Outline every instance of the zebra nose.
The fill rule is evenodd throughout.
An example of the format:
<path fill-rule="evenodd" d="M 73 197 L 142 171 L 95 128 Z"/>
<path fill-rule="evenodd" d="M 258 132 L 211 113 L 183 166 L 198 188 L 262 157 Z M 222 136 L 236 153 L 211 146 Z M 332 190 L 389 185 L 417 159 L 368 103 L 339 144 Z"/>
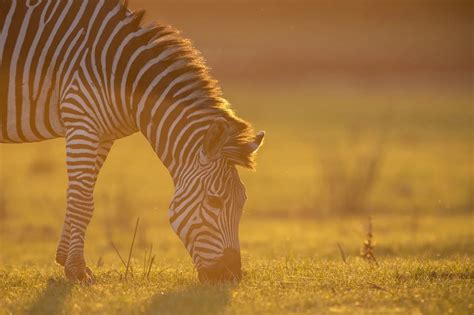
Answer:
<path fill-rule="evenodd" d="M 204 268 L 198 270 L 198 275 L 201 282 L 209 282 L 213 283 L 225 281 L 240 281 L 242 276 L 241 269 L 241 260 L 240 253 L 233 249 L 225 249 L 221 257 L 216 264 L 210 267 Z"/>
<path fill-rule="evenodd" d="M 228 271 L 235 274 L 235 275 L 240 274 L 241 270 L 241 261 L 240 252 L 237 252 L 239 251 L 232 249 L 228 248 L 224 250 L 224 253 L 221 259 L 224 266 L 227 267 Z"/>
<path fill-rule="evenodd" d="M 225 249 L 223 255 L 217 265 L 220 265 L 222 269 L 221 271 L 220 278 L 221 281 L 240 281 L 242 276 L 241 269 L 241 259 L 240 252 L 236 250 L 228 248 L 229 249 Z"/>

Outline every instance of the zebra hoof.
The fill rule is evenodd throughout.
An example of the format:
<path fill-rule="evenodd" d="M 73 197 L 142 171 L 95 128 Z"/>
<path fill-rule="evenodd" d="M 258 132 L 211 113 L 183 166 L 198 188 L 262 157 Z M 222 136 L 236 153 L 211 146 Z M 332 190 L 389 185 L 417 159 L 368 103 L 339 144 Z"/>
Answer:
<path fill-rule="evenodd" d="M 86 266 L 84 271 L 85 271 L 83 279 L 82 278 L 81 283 L 87 285 L 91 285 L 96 283 L 96 280 L 90 268 Z"/>
<path fill-rule="evenodd" d="M 68 279 L 73 282 L 77 281 L 85 285 L 90 285 L 95 284 L 96 280 L 90 268 L 83 265 L 84 264 L 80 264 L 75 266 L 70 266 L 66 265 L 64 271 L 65 269 L 65 274 L 67 278 Z"/>
<path fill-rule="evenodd" d="M 64 267 L 66 263 L 67 259 L 67 255 L 65 255 L 57 254 L 55 259 L 56 263 Z"/>

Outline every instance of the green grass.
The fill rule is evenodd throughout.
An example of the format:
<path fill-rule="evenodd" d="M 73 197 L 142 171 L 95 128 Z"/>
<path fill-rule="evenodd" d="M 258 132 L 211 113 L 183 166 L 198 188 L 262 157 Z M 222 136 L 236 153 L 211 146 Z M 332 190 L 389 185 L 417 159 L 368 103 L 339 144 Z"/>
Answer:
<path fill-rule="evenodd" d="M 365 220 L 360 218 L 326 218 L 318 220 L 243 219 L 241 231 L 244 278 L 240 284 L 212 286 L 199 284 L 190 259 L 169 228 L 162 224 L 146 230 L 139 228 L 132 262 L 133 276 L 124 279 L 124 268 L 112 248 L 97 229 L 90 231 L 86 249 L 88 260 L 97 278 L 97 283 L 92 286 L 73 285 L 65 280 L 60 267 L 52 263 L 56 239 L 36 231 L 17 231 L 3 236 L 0 276 L 0 312 L 45 314 L 62 313 L 83 314 L 104 313 L 133 314 L 146 313 L 157 314 L 268 313 L 334 313 L 351 314 L 355 313 L 418 314 L 469 314 L 473 312 L 474 277 L 472 217 L 463 215 L 452 217 L 421 216 L 415 228 L 412 217 L 377 216 L 373 218 L 376 257 L 378 264 L 368 262 L 358 257 L 364 238 Z M 127 232 L 116 230 L 112 237 L 122 254 L 126 257 L 133 233 L 133 221 Z M 144 250 L 153 241 L 156 258 L 149 279 L 143 275 Z M 343 248 L 347 263 L 343 262 L 337 243 Z M 96 266 L 99 256 L 104 265 Z"/>
<path fill-rule="evenodd" d="M 181 243 L 168 225 L 165 212 L 173 192 L 170 178 L 142 136 L 136 135 L 116 142 L 101 174 L 95 192 L 96 209 L 86 237 L 86 261 L 97 277 L 97 284 L 87 287 L 69 284 L 53 260 L 64 214 L 66 182 L 63 139 L 36 144 L 0 145 L 0 313 L 71 314 L 116 313 L 197 314 L 215 313 L 238 314 L 244 313 L 277 314 L 286 313 L 473 314 L 474 268 L 472 134 L 472 112 L 470 94 L 440 91 L 436 94 L 420 89 L 402 91 L 371 89 L 370 94 L 357 90 L 305 86 L 282 89 L 261 87 L 257 89 L 239 84 L 224 89 L 240 115 L 252 121 L 257 128 L 267 130 L 266 143 L 259 154 L 257 172 L 240 171 L 249 198 L 241 223 L 240 235 L 245 276 L 239 285 L 207 286 L 199 284 L 190 259 Z M 134 277 L 124 280 L 124 269 L 110 243 L 116 244 L 123 257 L 127 256 L 137 216 L 141 219 L 133 256 Z M 358 258 L 366 232 L 368 214 L 372 215 L 377 266 Z M 144 252 L 152 243 L 156 257 L 149 280 L 142 277 Z M 368 166 L 375 161 L 377 166 L 369 181 Z M 348 263 L 343 262 L 337 244 L 343 247 Z"/>
<path fill-rule="evenodd" d="M 424 313 L 429 314 L 467 314 L 473 311 L 473 303 L 469 299 L 473 295 L 472 281 L 474 270 L 469 259 L 426 261 L 411 259 L 396 259 L 382 260 L 377 268 L 363 261 L 351 260 L 346 264 L 335 261 L 320 261 L 313 259 L 280 258 L 272 261 L 255 261 L 247 266 L 245 279 L 238 285 L 207 286 L 196 283 L 193 272 L 188 268 L 173 268 L 162 271 L 155 269 L 148 281 L 137 277 L 124 282 L 114 270 L 104 268 L 97 271 L 98 283 L 92 287 L 75 286 L 67 282 L 58 271 L 50 268 L 24 270 L 18 269 L 3 270 L 0 274 L 2 282 L 2 303 L 8 312 L 30 311 L 34 313 L 51 314 L 62 312 L 78 314 L 109 313 L 134 314 L 141 313 L 167 314 L 250 313 L 340 313 L 349 314 L 366 312 L 394 314 Z"/>

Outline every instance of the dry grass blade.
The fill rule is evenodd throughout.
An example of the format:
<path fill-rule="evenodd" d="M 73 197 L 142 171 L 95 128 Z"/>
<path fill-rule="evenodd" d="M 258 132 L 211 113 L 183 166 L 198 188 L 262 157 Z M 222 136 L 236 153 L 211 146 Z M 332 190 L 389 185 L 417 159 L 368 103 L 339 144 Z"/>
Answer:
<path fill-rule="evenodd" d="M 338 242 L 337 245 L 339 249 L 341 256 L 342 259 L 345 264 L 347 264 L 346 257 L 342 247 Z"/>
<path fill-rule="evenodd" d="M 96 267 L 98 268 L 103 266 L 104 264 L 102 256 L 100 256 L 97 262 Z"/>
<path fill-rule="evenodd" d="M 143 268 L 144 272 L 145 272 L 147 264 L 147 249 L 145 246 L 144 260 L 143 264 Z"/>
<path fill-rule="evenodd" d="M 113 242 L 109 242 L 111 243 L 111 245 L 114 249 L 121 261 L 125 268 L 127 265 L 122 257 L 120 253 Z"/>
<path fill-rule="evenodd" d="M 153 257 L 151 259 L 148 269 L 147 275 L 147 279 L 149 279 L 149 277 L 153 263 L 155 259 L 155 255 L 153 255 Z"/>
<path fill-rule="evenodd" d="M 148 257 L 147 261 L 146 266 L 148 266 L 152 257 L 153 248 L 153 244 L 150 244 L 150 248 Z"/>
<path fill-rule="evenodd" d="M 132 255 L 134 244 L 138 228 L 140 218 L 138 216 L 135 228 L 134 234 L 129 252 L 128 260 L 127 261 L 125 275 L 125 279 L 127 279 L 128 273 L 130 267 L 130 263 Z M 133 271 L 131 271 L 132 273 L 133 275 Z"/>
<path fill-rule="evenodd" d="M 368 281 L 367 280 L 367 284 L 369 284 L 372 288 L 383 291 L 391 293 L 390 291 L 379 285 L 375 283 Z"/>
<path fill-rule="evenodd" d="M 160 270 L 157 274 L 158 275 L 171 268 L 172 267 L 168 266 Z"/>
<path fill-rule="evenodd" d="M 144 279 L 147 275 L 147 271 L 150 264 L 151 258 L 152 258 L 153 244 L 150 244 L 150 249 L 147 256 L 147 249 L 145 248 L 144 268 L 143 269 L 143 277 Z"/>

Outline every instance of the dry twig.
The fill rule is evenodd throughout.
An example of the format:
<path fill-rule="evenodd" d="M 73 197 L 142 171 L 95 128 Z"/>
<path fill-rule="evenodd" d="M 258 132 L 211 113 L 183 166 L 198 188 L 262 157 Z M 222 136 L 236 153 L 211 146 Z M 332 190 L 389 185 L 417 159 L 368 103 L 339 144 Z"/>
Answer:
<path fill-rule="evenodd" d="M 367 230 L 367 237 L 365 241 L 364 242 L 363 247 L 361 251 L 360 256 L 364 259 L 370 262 L 375 262 L 378 266 L 378 263 L 375 257 L 374 252 L 374 247 L 375 247 L 374 243 L 372 239 L 373 238 L 372 227 L 372 220 L 370 216 L 369 217 L 369 218 Z"/>

